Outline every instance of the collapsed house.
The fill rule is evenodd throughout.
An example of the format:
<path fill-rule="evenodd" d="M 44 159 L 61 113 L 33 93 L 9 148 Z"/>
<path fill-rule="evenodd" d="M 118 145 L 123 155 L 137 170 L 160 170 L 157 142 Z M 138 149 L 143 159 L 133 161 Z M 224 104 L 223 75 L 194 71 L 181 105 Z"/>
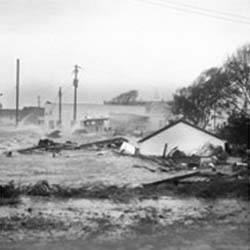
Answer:
<path fill-rule="evenodd" d="M 164 157 L 169 155 L 173 151 L 177 150 L 183 153 L 188 156 L 195 155 L 203 156 L 201 155 L 204 151 L 204 145 L 212 145 L 215 147 L 220 147 L 224 149 L 226 141 L 211 133 L 205 130 L 191 124 L 183 120 L 180 120 L 176 122 L 166 126 L 152 133 L 138 141 L 139 151 L 140 149 L 140 154 L 145 155 L 163 156 Z"/>

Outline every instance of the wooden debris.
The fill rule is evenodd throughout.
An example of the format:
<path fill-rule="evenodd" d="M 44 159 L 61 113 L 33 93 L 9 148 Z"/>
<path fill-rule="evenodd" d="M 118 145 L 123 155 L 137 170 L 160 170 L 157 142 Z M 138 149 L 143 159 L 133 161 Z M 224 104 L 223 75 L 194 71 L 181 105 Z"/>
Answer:
<path fill-rule="evenodd" d="M 48 139 L 44 139 L 39 141 L 37 146 L 30 147 L 23 149 L 17 150 L 18 153 L 25 154 L 31 153 L 35 151 L 40 150 L 54 152 L 58 152 L 62 150 L 72 150 L 76 149 L 76 144 L 75 144 L 71 142 L 61 143 L 57 143 L 53 141 Z"/>
<path fill-rule="evenodd" d="M 77 150 L 94 147 L 98 148 L 106 146 L 109 147 L 117 148 L 121 146 L 121 145 L 124 141 L 128 141 L 127 139 L 120 137 L 115 138 L 92 142 L 84 144 L 78 145 L 72 142 L 68 141 L 64 143 L 59 143 L 55 142 L 52 140 L 48 139 L 44 139 L 39 141 L 38 145 L 31 147 L 30 147 L 23 149 L 17 150 L 18 153 L 27 154 L 31 153 L 38 150 L 43 151 L 55 152 L 59 152 L 62 150 Z"/>
<path fill-rule="evenodd" d="M 227 176 L 227 174 L 222 172 L 216 171 L 214 171 L 210 169 L 206 170 L 201 170 L 200 172 L 200 176 L 205 177 L 209 177 L 211 178 L 216 177 L 220 177 Z"/>
<path fill-rule="evenodd" d="M 109 139 L 97 141 L 88 143 L 82 144 L 77 147 L 77 149 L 81 149 L 93 147 L 98 146 L 96 147 L 101 147 L 105 146 L 112 147 L 116 148 L 121 146 L 123 142 L 127 142 L 129 141 L 125 138 L 121 137 L 117 137 L 115 138 Z"/>
<path fill-rule="evenodd" d="M 120 155 L 125 156 L 139 158 L 143 160 L 150 161 L 154 163 L 158 163 L 157 164 L 162 166 L 165 167 L 174 168 L 175 166 L 175 162 L 170 159 L 163 159 L 162 157 L 156 156 L 148 156 L 137 154 L 133 155 L 119 152 L 114 150 L 113 152 Z"/>
<path fill-rule="evenodd" d="M 198 171 L 192 171 L 183 173 L 179 173 L 162 180 L 158 181 L 157 181 L 150 183 L 143 184 L 143 187 L 152 186 L 154 186 L 162 184 L 168 182 L 177 182 L 183 179 L 190 177 L 196 176 L 200 174 L 200 173 L 199 169 Z"/>
<path fill-rule="evenodd" d="M 33 151 L 44 148 L 45 147 L 39 146 L 32 146 L 34 147 L 30 147 L 23 149 L 17 150 L 18 153 L 25 154 L 32 153 L 32 151 Z"/>
<path fill-rule="evenodd" d="M 145 166 L 138 165 L 134 165 L 131 167 L 138 168 L 142 168 L 147 170 L 151 172 L 156 172 L 156 169 L 153 169 L 149 167 Z"/>
<path fill-rule="evenodd" d="M 193 177 L 188 177 L 180 180 L 180 183 L 194 183 L 203 182 L 203 183 L 211 181 L 209 180 L 211 179 L 207 177 L 197 176 L 191 176 Z"/>

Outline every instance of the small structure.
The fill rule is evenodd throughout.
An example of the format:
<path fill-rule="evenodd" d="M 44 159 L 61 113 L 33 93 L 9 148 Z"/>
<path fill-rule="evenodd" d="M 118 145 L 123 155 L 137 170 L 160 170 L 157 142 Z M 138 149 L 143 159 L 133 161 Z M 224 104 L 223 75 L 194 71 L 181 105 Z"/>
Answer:
<path fill-rule="evenodd" d="M 108 129 L 108 126 L 109 118 L 105 117 L 91 118 L 87 118 L 87 117 L 80 121 L 80 128 L 85 130 L 88 133 L 94 133 L 103 132 Z"/>
<path fill-rule="evenodd" d="M 176 122 L 166 126 L 145 137 L 138 141 L 140 152 L 141 154 L 146 155 L 166 156 L 171 152 L 176 149 L 182 152 L 186 155 L 192 155 L 197 153 L 207 142 L 217 147 L 221 146 L 224 150 L 225 141 L 213 134 L 205 130 L 195 126 L 183 120 L 180 120 Z"/>

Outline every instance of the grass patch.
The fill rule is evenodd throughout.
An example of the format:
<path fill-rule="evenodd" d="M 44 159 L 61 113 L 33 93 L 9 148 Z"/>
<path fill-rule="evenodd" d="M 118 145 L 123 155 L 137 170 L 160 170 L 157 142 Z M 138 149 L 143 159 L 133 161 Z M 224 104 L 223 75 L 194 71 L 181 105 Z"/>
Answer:
<path fill-rule="evenodd" d="M 4 186 L 0 186 L 1 190 L 1 195 L 0 204 L 14 204 L 18 202 L 20 194 L 32 196 L 41 196 L 61 198 L 74 198 L 97 199 L 108 199 L 114 202 L 118 202 L 127 203 L 134 199 L 144 200 L 145 199 L 157 199 L 163 196 L 177 196 L 205 198 L 213 199 L 218 198 L 240 198 L 250 200 L 250 195 L 249 180 L 248 178 L 228 180 L 229 179 L 218 177 L 212 179 L 208 182 L 173 183 L 163 183 L 158 185 L 143 187 L 136 187 L 134 188 L 126 186 L 120 187 L 114 185 L 92 184 L 87 184 L 80 187 L 72 187 L 57 185 L 50 185 L 46 180 L 40 181 L 35 184 L 21 187 L 16 187 L 13 182 L 10 183 Z"/>
<path fill-rule="evenodd" d="M 248 199 L 248 201 L 250 197 L 249 194 L 249 182 L 247 179 L 237 180 L 226 180 L 218 178 L 217 178 L 207 182 L 201 183 L 197 183 L 181 184 L 177 185 L 176 190 L 177 193 L 185 195 L 189 195 L 197 197 L 213 199 L 218 198 L 232 198 L 230 197 Z"/>

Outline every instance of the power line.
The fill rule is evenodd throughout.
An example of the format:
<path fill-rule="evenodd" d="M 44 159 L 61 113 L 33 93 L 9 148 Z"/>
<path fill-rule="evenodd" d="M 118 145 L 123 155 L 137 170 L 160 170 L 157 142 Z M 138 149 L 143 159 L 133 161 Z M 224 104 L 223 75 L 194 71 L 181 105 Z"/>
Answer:
<path fill-rule="evenodd" d="M 157 0 L 159 1 L 143 0 L 138 0 L 136 1 L 142 2 L 156 6 L 162 6 L 171 9 L 188 13 L 200 15 L 214 18 L 227 21 L 236 22 L 246 24 L 250 24 L 250 18 L 249 20 L 247 17 L 247 20 L 241 20 L 233 18 L 233 16 L 219 16 L 215 13 L 211 13 L 213 12 L 211 10 L 210 13 L 206 13 L 202 12 L 196 7 L 192 7 L 195 8 L 197 8 L 193 10 L 189 7 L 189 10 L 187 6 L 182 5 L 176 5 L 176 3 L 171 3 L 166 1 Z M 206 9 L 202 10 L 202 11 L 206 11 L 204 10 Z M 175 6 L 172 5 L 175 4 Z M 238 16 L 237 18 L 239 18 Z M 244 18 L 246 18 L 245 16 Z M 247 21 L 248 19 L 249 21 Z"/>
<path fill-rule="evenodd" d="M 229 17 L 225 17 L 214 14 L 211 14 L 203 12 L 196 10 L 192 10 L 185 7 L 178 6 L 174 6 L 164 1 L 164 2 L 157 0 L 159 1 L 143 0 L 135 0 L 138 2 L 149 4 L 155 6 L 159 6 L 175 10 L 191 14 L 197 14 L 195 15 L 205 16 L 221 20 L 228 21 L 236 23 L 240 23 L 250 25 L 250 21 L 236 19 Z"/>
<path fill-rule="evenodd" d="M 194 9 L 199 11 L 208 12 L 208 13 L 222 15 L 230 18 L 245 19 L 245 21 L 250 21 L 250 17 L 239 15 L 235 13 L 228 12 L 217 10 L 205 8 L 192 5 L 179 2 L 175 2 L 167 0 L 162 0 L 162 2 L 163 2 L 183 7 L 188 8 Z"/>
<path fill-rule="evenodd" d="M 220 16 L 214 12 L 214 14 L 210 9 L 210 13 L 204 13 L 205 9 L 201 10 L 202 9 L 197 7 L 191 6 L 193 7 L 187 7 L 188 5 L 184 4 L 186 5 L 177 4 L 172 2 L 172 3 L 162 0 L 155 1 L 147 0 L 136 0 L 138 1 L 147 3 L 153 5 L 158 6 L 156 5 L 161 6 L 183 12 L 205 16 L 213 18 L 227 21 L 241 23 L 246 24 L 250 24 L 250 18 L 244 17 L 247 20 L 240 20 L 238 16 L 237 19 L 231 15 L 232 16 L 227 15 L 229 16 Z M 205 10 L 208 11 L 208 10 L 209 9 Z M 222 15 L 221 12 L 220 15 Z M 175 6 L 172 5 L 174 4 Z M 194 9 L 189 9 L 192 8 Z"/>

